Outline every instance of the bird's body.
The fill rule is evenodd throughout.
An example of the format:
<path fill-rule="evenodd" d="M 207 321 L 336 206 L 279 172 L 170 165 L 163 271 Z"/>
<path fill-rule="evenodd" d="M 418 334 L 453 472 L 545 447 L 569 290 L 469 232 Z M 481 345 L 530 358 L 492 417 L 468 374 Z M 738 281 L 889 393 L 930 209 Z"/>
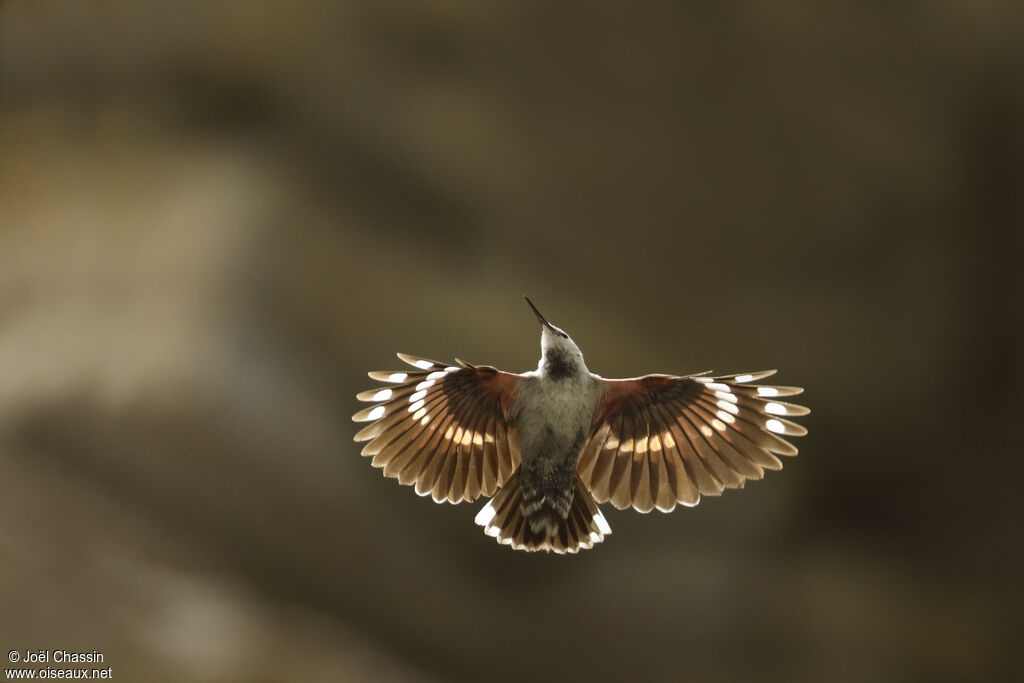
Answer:
<path fill-rule="evenodd" d="M 583 364 L 581 353 L 579 362 L 567 361 L 561 357 L 553 365 L 543 355 L 537 371 L 524 374 L 532 380 L 524 383 L 513 401 L 508 423 L 518 432 L 521 463 L 520 484 L 523 490 L 524 513 L 534 532 L 540 533 L 544 530 L 553 535 L 559 520 L 551 513 L 556 512 L 562 520 L 566 517 L 574 495 L 576 464 L 599 402 L 600 392 L 597 382 Z M 545 329 L 545 335 L 553 334 Z"/>
<path fill-rule="evenodd" d="M 701 495 L 715 495 L 782 465 L 773 454 L 796 455 L 796 449 L 777 434 L 799 436 L 807 431 L 780 416 L 807 414 L 806 408 L 773 399 L 803 391 L 794 387 L 749 385 L 775 371 L 718 377 L 653 375 L 625 380 L 607 380 L 587 370 L 581 351 L 565 332 L 547 322 L 528 300 L 542 326 L 542 355 L 537 370 L 517 375 L 459 361 L 454 367 L 403 354 L 398 356 L 417 369 L 411 372 L 370 372 L 370 376 L 399 386 L 361 393 L 358 398 L 380 403 L 355 415 L 354 420 L 374 422 L 356 435 L 356 441 L 371 441 L 363 450 L 384 472 L 439 502 L 472 500 L 481 495 L 494 496 L 477 516 L 477 523 L 500 542 L 518 549 L 575 553 L 600 541 L 611 531 L 596 503 L 609 502 L 619 508 L 671 511 L 677 503 L 694 506 Z"/>

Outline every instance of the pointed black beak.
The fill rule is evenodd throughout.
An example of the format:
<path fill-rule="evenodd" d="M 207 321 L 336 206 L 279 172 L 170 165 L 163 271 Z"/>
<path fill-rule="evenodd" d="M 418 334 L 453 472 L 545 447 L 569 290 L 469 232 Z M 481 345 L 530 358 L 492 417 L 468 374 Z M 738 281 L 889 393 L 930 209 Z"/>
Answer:
<path fill-rule="evenodd" d="M 546 327 L 551 328 L 551 326 L 548 322 L 534 305 L 529 299 L 528 297 L 524 296 L 524 300 L 526 301 L 533 311 L 541 325 Z"/>

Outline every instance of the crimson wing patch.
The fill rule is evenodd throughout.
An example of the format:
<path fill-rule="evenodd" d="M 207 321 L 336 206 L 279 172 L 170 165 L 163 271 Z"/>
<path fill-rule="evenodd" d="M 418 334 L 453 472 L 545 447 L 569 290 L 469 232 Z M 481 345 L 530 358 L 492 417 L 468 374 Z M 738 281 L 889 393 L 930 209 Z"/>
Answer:
<path fill-rule="evenodd" d="M 579 476 L 599 503 L 610 502 L 619 509 L 633 508 L 645 513 L 654 509 L 669 512 L 678 504 L 696 505 L 701 495 L 718 495 L 726 488 L 741 488 L 748 479 L 761 479 L 765 469 L 780 469 L 783 465 L 776 455 L 796 456 L 798 450 L 783 437 L 804 436 L 806 429 L 786 418 L 808 414 L 808 408 L 775 399 L 801 393 L 802 388 L 749 384 L 775 374 L 774 370 L 716 377 L 652 375 L 624 380 L 604 380 L 605 389 L 590 435 L 578 461 Z"/>
<path fill-rule="evenodd" d="M 455 367 L 399 352 L 398 357 L 412 366 L 412 370 L 368 373 L 371 378 L 391 385 L 357 394 L 357 399 L 378 404 L 355 413 L 353 421 L 372 422 L 353 437 L 358 442 L 368 441 L 361 454 L 372 458 L 372 465 L 383 469 L 385 476 L 396 478 L 401 484 L 413 485 L 420 496 L 431 495 L 435 501 L 457 503 L 491 496 L 509 479 L 520 463 L 516 434 L 507 426 L 506 418 L 511 400 L 524 376 L 500 371 L 490 366 L 475 366 L 459 360 Z"/>

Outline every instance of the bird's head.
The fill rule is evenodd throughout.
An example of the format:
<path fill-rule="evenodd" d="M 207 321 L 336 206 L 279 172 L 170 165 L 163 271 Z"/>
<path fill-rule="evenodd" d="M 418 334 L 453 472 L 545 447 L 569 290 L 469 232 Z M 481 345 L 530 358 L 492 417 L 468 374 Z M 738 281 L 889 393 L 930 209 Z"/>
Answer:
<path fill-rule="evenodd" d="M 582 352 L 565 331 L 548 322 L 528 298 L 524 298 L 533 311 L 541 325 L 541 341 L 542 355 L 538 368 L 538 372 L 556 379 L 588 372 L 585 365 Z"/>

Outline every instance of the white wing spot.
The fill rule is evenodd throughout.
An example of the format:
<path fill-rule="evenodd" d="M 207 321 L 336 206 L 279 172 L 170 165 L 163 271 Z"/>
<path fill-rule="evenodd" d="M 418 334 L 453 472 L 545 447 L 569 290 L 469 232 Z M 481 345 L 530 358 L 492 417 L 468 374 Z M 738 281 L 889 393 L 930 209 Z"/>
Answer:
<path fill-rule="evenodd" d="M 429 379 L 419 383 L 415 387 L 417 391 L 423 391 L 429 388 L 435 384 L 435 381 Z"/>
<path fill-rule="evenodd" d="M 485 529 L 485 534 L 491 537 L 498 537 L 500 533 L 500 529 L 495 526 L 490 526 Z M 510 544 L 511 542 L 510 540 L 504 544 Z"/>
<path fill-rule="evenodd" d="M 715 391 L 714 393 L 717 398 L 733 403 L 737 403 L 738 399 L 736 395 L 729 392 Z"/>
<path fill-rule="evenodd" d="M 727 423 L 731 424 L 735 423 L 735 418 L 733 415 L 723 411 L 717 411 L 717 416 L 723 421 Z"/>
<path fill-rule="evenodd" d="M 393 383 L 400 383 L 405 381 L 408 377 L 407 373 L 401 372 L 397 372 L 392 374 L 388 377 L 387 381 Z"/>
<path fill-rule="evenodd" d="M 770 414 L 783 416 L 787 414 L 787 410 L 785 406 L 781 404 L 773 402 L 770 402 L 765 405 L 765 411 Z"/>
<path fill-rule="evenodd" d="M 424 415 L 420 421 L 420 426 L 425 426 L 429 423 L 431 419 L 431 415 Z M 422 411 L 418 411 L 417 414 Z"/>
<path fill-rule="evenodd" d="M 717 406 L 723 410 L 734 415 L 738 415 L 740 409 L 736 405 L 730 402 L 722 400 L 716 402 Z"/>
<path fill-rule="evenodd" d="M 711 424 L 714 428 L 720 432 L 726 431 L 726 425 L 720 420 L 716 419 L 712 419 Z"/>
<path fill-rule="evenodd" d="M 482 446 L 483 442 L 483 437 L 479 432 L 475 432 L 473 436 L 473 442 L 475 446 Z"/>
<path fill-rule="evenodd" d="M 597 526 L 599 530 L 602 534 L 611 534 L 611 528 L 601 513 L 599 512 L 593 519 Z"/>
<path fill-rule="evenodd" d="M 735 377 L 735 381 L 739 383 L 743 383 L 751 381 L 755 378 L 750 374 L 745 374 L 743 375 L 739 375 Z"/>
<path fill-rule="evenodd" d="M 393 391 L 390 389 L 384 389 L 375 393 L 372 398 L 373 401 L 383 401 L 389 399 L 392 395 Z"/>
<path fill-rule="evenodd" d="M 696 377 L 695 376 L 694 381 L 704 384 L 709 384 L 713 381 L 711 378 L 703 377 Z"/>
<path fill-rule="evenodd" d="M 381 405 L 374 408 L 368 414 L 368 419 L 371 421 L 376 420 L 383 416 L 386 410 L 385 406 Z"/>
<path fill-rule="evenodd" d="M 420 400 L 409 406 L 408 412 L 414 413 L 424 406 L 424 401 Z"/>
<path fill-rule="evenodd" d="M 496 515 L 496 510 L 492 504 L 488 503 L 484 508 L 482 508 L 475 518 L 475 523 L 482 526 L 486 526 L 493 520 Z"/>
<path fill-rule="evenodd" d="M 766 428 L 770 431 L 775 433 L 784 434 L 786 430 L 784 424 L 778 420 L 772 419 L 768 419 L 765 423 Z"/>
<path fill-rule="evenodd" d="M 449 366 L 445 368 L 445 372 L 447 373 L 451 373 L 459 371 L 461 369 L 458 367 L 453 366 Z"/>
<path fill-rule="evenodd" d="M 591 532 L 590 535 L 591 544 L 600 542 L 602 540 L 602 536 L 597 532 Z"/>
<path fill-rule="evenodd" d="M 721 391 L 727 393 L 732 393 L 728 385 L 720 383 L 710 383 L 706 385 L 708 389 L 716 391 Z"/>
<path fill-rule="evenodd" d="M 426 360 L 418 360 L 413 364 L 417 367 L 425 370 L 434 367 L 434 363 Z"/>
<path fill-rule="evenodd" d="M 436 380 L 441 379 L 447 374 L 443 371 L 436 371 L 427 375 L 427 380 Z"/>
<path fill-rule="evenodd" d="M 426 391 L 424 390 L 418 391 L 409 396 L 409 403 L 415 403 L 421 401 L 424 397 L 425 399 Z"/>
<path fill-rule="evenodd" d="M 426 408 L 422 408 L 415 412 L 412 417 L 413 420 L 420 420 L 420 418 L 425 416 L 426 412 Z"/>
<path fill-rule="evenodd" d="M 773 397 L 778 396 L 778 389 L 771 387 L 758 387 L 758 395 L 766 397 Z"/>
<path fill-rule="evenodd" d="M 671 433 L 667 432 L 662 432 L 661 437 L 664 445 L 666 449 L 675 447 L 675 443 Z"/>
<path fill-rule="evenodd" d="M 705 424 L 700 424 L 699 429 L 705 437 L 709 438 L 713 436 L 713 431 L 709 426 Z"/>

